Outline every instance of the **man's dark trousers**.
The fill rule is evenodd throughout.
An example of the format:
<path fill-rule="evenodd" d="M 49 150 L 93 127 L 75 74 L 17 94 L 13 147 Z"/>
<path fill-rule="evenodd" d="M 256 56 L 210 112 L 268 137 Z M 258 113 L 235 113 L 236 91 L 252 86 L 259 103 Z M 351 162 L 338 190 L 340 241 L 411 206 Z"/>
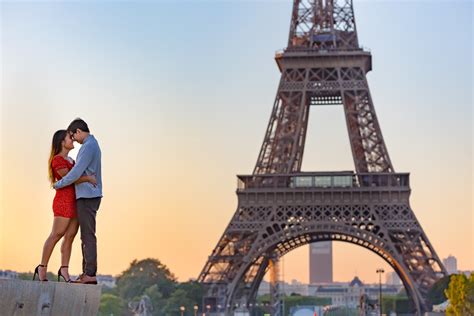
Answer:
<path fill-rule="evenodd" d="M 78 222 L 80 227 L 83 259 L 83 273 L 89 276 L 96 276 L 97 268 L 97 250 L 96 227 L 96 215 L 101 202 L 101 196 L 96 198 L 81 198 L 77 199 L 77 212 Z"/>

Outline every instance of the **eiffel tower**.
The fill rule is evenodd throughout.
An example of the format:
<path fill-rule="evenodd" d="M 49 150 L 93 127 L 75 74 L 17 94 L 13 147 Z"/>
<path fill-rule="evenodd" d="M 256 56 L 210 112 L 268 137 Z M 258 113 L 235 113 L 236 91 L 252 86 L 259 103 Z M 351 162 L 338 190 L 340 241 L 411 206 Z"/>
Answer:
<path fill-rule="evenodd" d="M 275 55 L 281 76 L 273 108 L 260 152 L 252 175 L 238 175 L 238 205 L 235 213 L 200 274 L 198 281 L 208 286 L 205 304 L 210 313 L 230 315 L 238 309 L 254 306 L 259 285 L 267 271 L 277 269 L 279 258 L 297 247 L 320 241 L 343 241 L 366 248 L 383 258 L 399 275 L 419 314 L 430 310 L 427 294 L 431 286 L 447 273 L 410 206 L 409 199 L 411 191 L 408 173 L 395 173 L 379 125 L 365 75 L 372 69 L 371 54 L 359 46 L 353 9 L 352 0 L 294 0 L 287 48 Z M 310 106 L 343 105 L 356 172 L 301 172 Z M 278 304 L 274 302 L 272 315 L 280 315 Z"/>

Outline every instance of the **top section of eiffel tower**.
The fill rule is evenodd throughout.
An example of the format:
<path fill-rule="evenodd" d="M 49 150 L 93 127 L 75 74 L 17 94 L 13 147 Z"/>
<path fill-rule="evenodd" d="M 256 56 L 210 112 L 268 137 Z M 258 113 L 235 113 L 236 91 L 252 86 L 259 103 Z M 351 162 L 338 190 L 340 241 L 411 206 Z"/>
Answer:
<path fill-rule="evenodd" d="M 295 0 L 293 4 L 292 17 L 290 28 L 287 51 L 301 50 L 324 51 L 336 51 L 359 50 L 359 46 L 353 9 L 352 0 Z"/>
<path fill-rule="evenodd" d="M 370 93 L 366 75 L 372 68 L 371 54 L 359 47 L 353 9 L 352 0 L 294 0 L 288 45 L 284 51 L 276 54 L 275 58 L 281 73 L 281 78 L 273 109 L 253 174 L 293 173 L 301 171 L 310 107 L 324 105 L 343 105 L 356 172 L 394 172 L 376 115 Z"/>

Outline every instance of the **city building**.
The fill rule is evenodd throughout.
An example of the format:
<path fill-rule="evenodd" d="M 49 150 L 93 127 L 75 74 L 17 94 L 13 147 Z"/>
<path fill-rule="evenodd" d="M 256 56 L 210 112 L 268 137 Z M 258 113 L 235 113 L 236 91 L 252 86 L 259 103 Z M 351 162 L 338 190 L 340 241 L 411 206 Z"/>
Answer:
<path fill-rule="evenodd" d="M 387 272 L 386 277 L 386 282 L 384 282 L 388 285 L 402 285 L 402 284 L 401 280 L 398 275 L 395 271 L 390 271 L 392 272 Z"/>
<path fill-rule="evenodd" d="M 324 242 L 318 242 L 310 244 L 309 267 L 309 284 L 328 284 L 333 282 L 333 266 L 332 245 L 332 241 L 326 241 Z"/>
<path fill-rule="evenodd" d="M 379 296 L 379 284 L 365 284 L 356 276 L 350 283 L 319 285 L 309 285 L 309 295 L 312 296 L 331 299 L 332 305 L 339 306 L 344 306 L 356 308 L 359 304 L 361 296 L 365 294 L 372 300 L 377 300 Z M 396 295 L 404 287 L 393 285 L 382 285 L 382 295 Z"/>
<path fill-rule="evenodd" d="M 281 282 L 280 280 L 279 285 L 279 290 L 281 294 L 289 295 L 294 294 L 298 294 L 303 296 L 307 296 L 308 294 L 308 284 L 305 284 L 296 280 L 292 280 L 291 283 Z M 257 295 L 259 296 L 261 295 L 270 294 L 270 283 L 264 280 L 263 280 L 260 285 Z"/>
<path fill-rule="evenodd" d="M 458 273 L 457 264 L 457 260 L 455 256 L 449 255 L 447 258 L 443 259 L 443 264 L 445 267 L 449 275 Z"/>
<path fill-rule="evenodd" d="M 115 278 L 111 275 L 97 275 L 97 280 L 98 284 L 103 285 L 107 287 L 112 288 L 116 286 L 116 278 Z"/>
<path fill-rule="evenodd" d="M 8 270 L 0 270 L 0 279 L 17 279 L 18 277 L 18 273 L 16 271 Z"/>
<path fill-rule="evenodd" d="M 297 294 L 305 296 L 309 295 L 308 294 L 308 284 L 305 284 L 294 279 L 289 283 L 284 283 L 283 286 L 281 293 L 282 292 L 286 295 Z"/>
<path fill-rule="evenodd" d="M 468 271 L 470 270 L 465 270 L 467 271 L 458 271 L 459 274 L 463 274 L 467 277 L 469 278 L 471 275 L 472 274 L 474 274 L 474 270 Z"/>
<path fill-rule="evenodd" d="M 331 304 L 335 306 L 345 306 L 354 308 L 358 306 L 362 295 L 367 295 L 370 300 L 378 300 L 379 296 L 379 284 L 365 284 L 357 277 L 356 277 L 350 282 L 341 282 L 326 284 L 305 284 L 293 279 L 291 283 L 281 282 L 279 284 L 280 293 L 288 296 L 292 294 L 298 294 L 304 296 L 313 296 L 323 298 L 330 298 L 332 303 Z M 382 295 L 386 295 L 390 296 L 397 295 L 403 288 L 401 281 L 397 281 L 398 276 L 393 277 L 395 284 L 388 284 L 382 285 Z M 258 296 L 270 294 L 270 283 L 264 280 L 263 279 L 258 291 Z"/>

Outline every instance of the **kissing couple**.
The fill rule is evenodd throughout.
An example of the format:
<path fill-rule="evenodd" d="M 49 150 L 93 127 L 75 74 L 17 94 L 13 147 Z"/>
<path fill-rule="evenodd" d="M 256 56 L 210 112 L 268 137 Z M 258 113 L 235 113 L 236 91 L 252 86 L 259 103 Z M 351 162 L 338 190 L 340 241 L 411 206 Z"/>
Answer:
<path fill-rule="evenodd" d="M 56 191 L 52 206 L 54 217 L 51 232 L 44 244 L 42 253 L 41 262 L 35 269 L 33 276 L 33 280 L 38 276 L 39 281 L 47 281 L 47 267 L 50 257 L 57 242 L 62 238 L 61 251 L 61 265 L 58 271 L 58 283 L 61 277 L 67 283 L 97 284 L 96 274 L 97 266 L 96 215 L 102 199 L 101 151 L 97 141 L 90 131 L 86 122 L 79 118 L 71 122 L 67 130 L 59 130 L 54 133 L 52 140 L 50 157 L 48 163 L 49 180 Z M 72 281 L 68 270 L 73 242 L 79 228 L 81 233 L 82 261 L 82 273 L 76 280 Z M 74 147 L 74 141 L 82 145 L 77 156 L 77 162 L 67 155 Z"/>

